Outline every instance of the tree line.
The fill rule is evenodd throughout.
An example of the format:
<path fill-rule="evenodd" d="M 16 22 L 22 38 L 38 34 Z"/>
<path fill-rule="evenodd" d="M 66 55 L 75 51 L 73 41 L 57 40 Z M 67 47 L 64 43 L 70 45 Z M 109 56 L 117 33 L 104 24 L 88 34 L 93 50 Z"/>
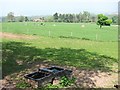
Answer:
<path fill-rule="evenodd" d="M 29 21 L 28 17 L 26 16 L 20 16 L 16 18 L 17 17 L 15 17 L 13 12 L 9 12 L 7 15 L 7 21 L 9 22 L 13 22 L 18 21 L 20 22 L 27 21 L 25 22 Z"/>
<path fill-rule="evenodd" d="M 84 23 L 91 22 L 95 22 L 96 20 L 96 16 L 95 15 L 91 15 L 89 12 L 85 11 L 82 13 L 81 12 L 78 14 L 61 14 L 55 13 L 53 16 L 55 22 L 66 22 L 70 23 L 77 22 L 75 23 L 82 22 L 86 22 Z"/>
<path fill-rule="evenodd" d="M 84 12 L 81 12 L 77 14 L 73 14 L 69 13 L 70 14 L 65 14 L 57 13 L 57 12 L 50 16 L 46 16 L 44 17 L 44 21 L 49 22 L 59 22 L 74 23 L 83 23 L 96 22 L 97 24 L 98 18 L 99 20 L 98 15 L 92 14 L 91 13 L 87 11 L 82 11 Z M 9 12 L 6 17 L 4 17 L 3 16 L 2 21 L 15 22 L 22 22 L 26 21 L 24 22 L 33 21 L 34 18 L 39 18 L 37 17 L 20 16 L 15 16 L 13 12 Z M 113 15 L 115 14 L 107 16 L 110 18 L 108 19 L 111 19 L 113 24 L 118 24 L 118 15 Z M 106 21 L 109 22 L 111 21 L 107 20 L 107 18 L 106 17 Z"/>
<path fill-rule="evenodd" d="M 91 14 L 89 12 L 85 11 L 83 13 L 75 14 L 60 14 L 56 13 L 53 15 L 55 23 L 56 22 L 61 22 L 74 23 L 72 22 L 79 23 L 85 23 L 92 22 L 96 22 L 96 24 L 100 26 L 101 29 L 103 25 L 104 26 L 109 26 L 113 23 L 111 22 L 115 22 L 116 19 L 114 15 L 114 17 L 111 18 L 113 19 L 110 19 L 106 16 L 102 14 L 98 14 L 97 17 L 97 22 L 96 20 L 96 16 L 91 16 Z"/>
<path fill-rule="evenodd" d="M 96 22 L 97 24 L 101 23 L 102 26 L 102 24 L 105 25 L 106 24 L 107 26 L 107 23 L 111 23 L 112 22 L 114 24 L 118 24 L 118 15 L 110 15 L 107 17 L 108 16 L 106 16 L 102 14 L 95 15 L 90 13 L 91 12 L 85 11 L 82 13 L 81 12 L 78 14 L 60 14 L 56 12 L 53 16 L 53 20 L 56 22 L 60 22 L 75 23 L 81 23 Z M 101 22 L 103 21 L 107 22 L 105 23 Z M 112 19 L 110 20 L 108 20 L 108 19 L 109 16 L 109 19 Z M 104 20 L 99 20 L 102 19 Z"/>

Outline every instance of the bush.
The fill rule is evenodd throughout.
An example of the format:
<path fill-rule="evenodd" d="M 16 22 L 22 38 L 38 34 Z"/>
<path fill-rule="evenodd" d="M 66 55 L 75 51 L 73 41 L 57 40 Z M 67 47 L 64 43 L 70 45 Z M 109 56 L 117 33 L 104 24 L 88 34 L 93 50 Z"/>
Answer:
<path fill-rule="evenodd" d="M 61 84 L 55 85 L 54 85 L 50 83 L 45 86 L 35 89 L 36 90 L 49 90 L 53 89 L 58 90 L 59 88 L 63 88 L 69 86 L 74 83 L 75 83 L 75 79 L 76 80 L 73 76 L 72 79 L 67 78 L 69 77 L 64 76 L 62 78 L 61 76 L 60 83 Z"/>
<path fill-rule="evenodd" d="M 20 82 L 16 84 L 16 88 L 24 89 L 30 87 L 31 87 L 31 85 L 25 82 Z"/>
<path fill-rule="evenodd" d="M 64 87 L 65 87 L 69 86 L 75 82 L 75 78 L 73 76 L 72 79 L 67 78 L 69 77 L 63 76 L 60 81 L 60 84 Z"/>
<path fill-rule="evenodd" d="M 107 20 L 106 19 L 105 24 L 111 24 L 112 22 L 112 20 Z"/>

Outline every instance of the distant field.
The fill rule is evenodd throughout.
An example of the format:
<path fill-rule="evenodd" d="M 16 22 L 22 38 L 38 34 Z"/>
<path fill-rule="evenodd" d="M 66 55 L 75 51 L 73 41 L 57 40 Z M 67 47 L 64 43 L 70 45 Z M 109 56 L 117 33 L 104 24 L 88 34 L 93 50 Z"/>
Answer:
<path fill-rule="evenodd" d="M 95 24 L 87 23 L 89 24 L 81 23 L 53 23 L 55 22 L 51 23 L 46 22 L 45 25 L 46 26 L 41 26 L 39 22 L 27 22 L 29 23 L 23 22 L 25 23 L 21 22 L 16 22 L 12 23 L 2 23 L 2 26 L 3 32 L 9 32 L 13 33 L 33 35 L 46 36 L 56 37 L 67 38 L 85 39 L 89 40 L 104 41 L 117 41 L 118 37 L 117 39 L 118 27 L 116 26 L 105 26 L 101 29 Z M 81 26 L 84 25 L 84 27 Z"/>

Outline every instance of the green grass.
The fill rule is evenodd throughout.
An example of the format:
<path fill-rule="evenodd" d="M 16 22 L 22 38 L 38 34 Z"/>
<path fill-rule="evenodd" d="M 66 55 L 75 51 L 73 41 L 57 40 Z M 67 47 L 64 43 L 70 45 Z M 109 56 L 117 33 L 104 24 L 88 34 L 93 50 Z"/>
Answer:
<path fill-rule="evenodd" d="M 71 31 L 72 33 L 72 37 L 75 38 L 83 38 L 92 40 L 103 41 L 116 41 L 118 40 L 117 33 L 118 35 L 118 31 L 117 27 L 113 26 L 107 27 L 109 26 L 105 26 L 101 29 L 95 24 L 87 23 L 89 24 L 81 23 L 52 23 L 54 22 L 50 23 L 46 22 L 45 25 L 46 26 L 41 26 L 39 22 L 35 23 L 35 22 L 22 23 L 20 22 L 16 22 L 14 23 L 2 23 L 3 32 L 9 32 L 23 34 L 37 35 L 42 36 L 49 36 L 49 35 L 52 37 L 71 37 Z M 81 25 L 85 25 L 85 27 L 81 27 Z M 56 26 L 53 25 L 55 24 Z M 49 33 L 50 31 L 50 34 Z"/>
<path fill-rule="evenodd" d="M 45 62 L 53 64 L 64 65 L 73 66 L 85 69 L 94 69 L 101 70 L 105 71 L 106 70 L 108 71 L 112 69 L 111 66 L 112 65 L 117 62 L 117 59 L 110 57 L 106 55 L 101 55 L 95 52 L 91 52 L 85 49 L 81 49 L 65 48 L 66 47 L 60 48 L 50 48 L 52 47 L 46 48 L 40 48 L 36 46 L 36 47 L 32 45 L 33 44 L 27 42 L 11 41 L 4 41 L 3 44 L 3 76 L 7 74 L 9 74 L 18 71 L 22 70 L 27 67 L 27 63 L 33 63 L 38 61 L 43 62 Z M 19 65 L 17 64 L 17 60 L 25 62 L 22 64 L 24 65 Z M 8 68 L 9 66 L 9 70 Z"/>
<path fill-rule="evenodd" d="M 11 39 L 3 39 L 3 42 L 15 41 L 16 42 L 22 42 L 31 43 L 27 46 L 32 46 L 36 48 L 42 48 L 40 49 L 51 48 L 57 48 L 55 49 L 64 48 L 79 49 L 85 49 L 91 52 L 95 52 L 101 55 L 104 55 L 118 59 L 118 42 L 104 42 L 92 41 L 88 40 L 74 39 L 59 38 L 43 37 L 39 36 L 41 37 L 37 37 L 36 39 L 31 40 L 27 40 L 13 39 L 15 40 Z"/>
<path fill-rule="evenodd" d="M 117 36 L 118 30 L 117 32 L 117 27 L 113 26 L 109 27 L 104 27 L 101 29 L 95 24 L 84 24 L 85 26 L 84 28 L 80 28 L 82 24 L 78 24 L 72 23 L 74 24 L 60 23 L 56 23 L 55 22 L 56 26 L 53 26 L 54 23 L 48 23 L 47 22 L 45 26 L 38 26 L 33 24 L 35 23 L 30 22 L 26 25 L 23 24 L 25 23 L 18 23 L 14 22 L 16 23 L 3 23 L 3 32 L 8 32 L 22 34 L 26 34 L 34 36 L 38 38 L 28 40 L 28 39 L 21 40 L 21 39 L 14 38 L 16 39 L 12 39 L 6 38 L 8 39 L 3 38 L 3 71 L 4 69 L 3 75 L 7 75 L 15 72 L 20 71 L 25 69 L 27 65 L 27 62 L 33 62 L 31 63 L 38 61 L 44 62 L 44 61 L 49 63 L 61 65 L 66 65 L 73 66 L 86 69 L 90 69 L 107 70 L 111 70 L 111 65 L 116 63 L 118 58 L 118 49 Z M 17 64 L 16 60 L 20 60 L 24 61 L 23 65 L 17 65 Z M 96 32 L 99 34 L 97 39 L 93 36 L 96 35 Z M 73 32 L 73 37 L 70 36 L 70 32 Z M 51 35 L 49 38 L 49 30 L 51 30 Z M 89 39 L 91 40 L 84 40 L 81 38 Z M 29 32 L 27 32 L 27 29 L 29 29 Z M 5 67 L 9 67 L 9 69 L 7 68 Z M 32 35 L 35 34 L 37 35 Z M 61 38 L 59 37 L 62 36 Z M 115 68 L 116 69 L 117 65 Z"/>

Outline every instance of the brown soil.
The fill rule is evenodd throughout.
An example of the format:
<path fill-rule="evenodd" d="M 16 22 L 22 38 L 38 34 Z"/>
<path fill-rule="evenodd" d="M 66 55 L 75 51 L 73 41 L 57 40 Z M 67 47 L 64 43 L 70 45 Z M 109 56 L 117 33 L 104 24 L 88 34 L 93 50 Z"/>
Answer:
<path fill-rule="evenodd" d="M 97 70 L 99 71 L 87 70 L 82 70 L 78 68 L 65 66 L 61 66 L 61 67 L 69 69 L 71 69 L 73 72 L 72 76 L 76 77 L 76 81 L 74 85 L 70 86 L 76 88 L 114 88 L 114 85 L 119 83 L 117 83 L 118 81 L 118 73 L 116 72 L 104 72 Z M 24 77 L 25 74 L 28 74 L 32 72 L 37 71 L 38 68 L 48 67 L 52 66 L 52 65 L 45 63 L 39 63 L 39 65 L 37 61 L 37 64 L 29 64 L 28 66 L 32 68 L 30 68 L 25 70 L 18 73 L 15 73 L 11 75 L 7 76 L 2 80 L 0 82 L 2 82 L 3 87 L 12 87 L 14 88 L 16 84 L 17 83 L 21 81 L 26 81 L 26 79 Z M 37 87 L 35 86 L 37 85 L 33 85 L 33 88 Z M 57 84 L 55 83 L 54 83 L 55 85 Z M 27 82 L 29 83 L 28 80 Z"/>
<path fill-rule="evenodd" d="M 4 32 L 0 32 L 0 38 L 15 39 L 34 39 L 37 38 L 31 35 L 18 34 L 8 33 Z"/>

